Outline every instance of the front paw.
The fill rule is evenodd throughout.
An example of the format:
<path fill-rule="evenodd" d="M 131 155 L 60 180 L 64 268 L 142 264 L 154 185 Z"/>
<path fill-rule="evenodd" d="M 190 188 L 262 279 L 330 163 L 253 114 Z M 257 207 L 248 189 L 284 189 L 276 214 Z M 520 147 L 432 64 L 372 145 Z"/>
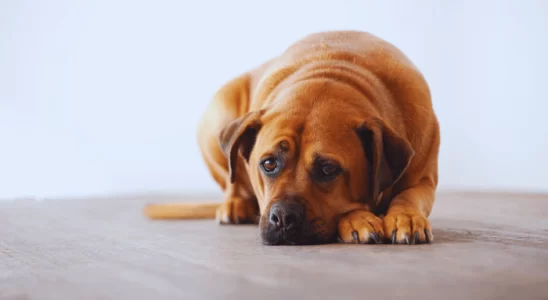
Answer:
<path fill-rule="evenodd" d="M 381 219 L 376 216 L 371 212 L 363 210 L 354 210 L 341 218 L 338 225 L 339 235 L 339 240 L 344 243 L 377 244 L 381 242 L 384 234 Z"/>
<path fill-rule="evenodd" d="M 258 205 L 255 199 L 247 200 L 249 199 L 243 199 L 239 197 L 231 197 L 222 203 L 217 210 L 216 215 L 217 222 L 220 224 L 258 224 Z"/>
<path fill-rule="evenodd" d="M 418 244 L 431 243 L 433 240 L 433 235 L 429 221 L 421 214 L 417 211 L 406 211 L 404 212 L 396 212 L 387 214 L 384 218 L 384 226 L 385 238 L 391 241 L 392 244 Z"/>

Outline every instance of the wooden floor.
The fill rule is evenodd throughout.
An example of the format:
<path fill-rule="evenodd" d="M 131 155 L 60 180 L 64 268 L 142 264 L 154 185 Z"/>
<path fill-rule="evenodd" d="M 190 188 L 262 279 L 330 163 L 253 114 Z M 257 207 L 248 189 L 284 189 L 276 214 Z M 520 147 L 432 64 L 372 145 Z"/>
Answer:
<path fill-rule="evenodd" d="M 39 201 L 25 200 L 0 202 L 0 299 L 240 299 L 388 299 L 395 298 L 418 299 L 548 299 L 548 196 L 465 194 L 440 193 L 431 218 L 434 227 L 435 243 L 431 245 L 402 246 L 382 245 L 264 246 L 259 243 L 258 228 L 251 226 L 218 227 L 211 221 L 149 221 L 141 215 L 142 206 L 148 202 L 186 201 L 185 199 L 162 197 L 130 197 L 122 199 L 50 200 Z"/>

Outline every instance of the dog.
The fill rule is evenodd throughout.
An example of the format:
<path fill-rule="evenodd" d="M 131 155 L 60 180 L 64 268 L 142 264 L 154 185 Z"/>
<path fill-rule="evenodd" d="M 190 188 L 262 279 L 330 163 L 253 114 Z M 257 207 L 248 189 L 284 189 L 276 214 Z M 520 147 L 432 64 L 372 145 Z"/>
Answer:
<path fill-rule="evenodd" d="M 201 213 L 199 217 L 215 216 L 220 224 L 259 223 L 262 242 L 268 245 L 300 245 L 330 243 L 338 240 L 344 243 L 367 243 L 420 244 L 434 241 L 429 218 L 433 205 L 438 181 L 438 156 L 440 141 L 439 123 L 433 109 L 429 87 L 424 77 L 411 61 L 394 45 L 370 33 L 354 31 L 329 31 L 310 34 L 293 44 L 283 53 L 258 67 L 231 80 L 218 90 L 199 122 L 197 138 L 203 159 L 212 177 L 224 193 L 224 202 Z M 149 208 L 148 215 L 152 217 L 173 217 L 192 218 L 192 212 L 186 211 L 184 206 L 178 210 L 161 205 Z"/>

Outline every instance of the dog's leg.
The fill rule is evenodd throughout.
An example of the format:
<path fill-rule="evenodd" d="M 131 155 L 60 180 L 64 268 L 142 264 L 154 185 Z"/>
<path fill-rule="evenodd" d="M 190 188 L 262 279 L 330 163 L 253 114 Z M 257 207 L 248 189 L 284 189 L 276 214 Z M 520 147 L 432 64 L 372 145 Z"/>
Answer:
<path fill-rule="evenodd" d="M 202 156 L 213 178 L 224 192 L 224 200 L 217 210 L 217 221 L 223 224 L 257 223 L 258 205 L 246 169 L 244 161 L 238 157 L 238 167 L 241 171 L 236 174 L 235 182 L 231 184 L 228 168 L 228 162 L 219 145 L 219 135 L 226 126 L 236 119 L 247 113 L 249 106 L 249 88 L 250 80 L 249 75 L 245 74 L 229 82 L 218 91 L 202 117 L 198 127 L 198 141 Z"/>
<path fill-rule="evenodd" d="M 427 218 L 430 214 L 434 201 L 435 189 L 430 180 L 425 180 L 417 185 L 402 192 L 395 196 L 391 202 L 384 220 L 384 228 L 385 238 L 396 244 L 414 244 L 429 243 L 433 241 L 432 229 Z"/>

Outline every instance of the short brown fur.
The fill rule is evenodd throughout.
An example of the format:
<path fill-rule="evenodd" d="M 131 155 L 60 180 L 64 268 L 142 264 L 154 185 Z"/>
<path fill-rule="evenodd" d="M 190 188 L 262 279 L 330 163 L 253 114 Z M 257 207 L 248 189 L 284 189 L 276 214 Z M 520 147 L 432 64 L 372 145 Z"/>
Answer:
<path fill-rule="evenodd" d="M 310 234 L 314 243 L 330 242 L 335 238 L 348 243 L 366 243 L 379 236 L 393 243 L 425 243 L 433 240 L 430 224 L 427 219 L 432 209 L 438 178 L 437 162 L 440 140 L 439 125 L 432 106 L 429 88 L 422 75 L 403 53 L 386 41 L 365 32 L 345 31 L 312 34 L 295 43 L 279 56 L 259 67 L 232 80 L 219 90 L 203 116 L 198 128 L 198 140 L 203 157 L 214 179 L 224 192 L 224 201 L 217 210 L 217 219 L 224 224 L 255 222 L 257 214 L 261 216 L 261 231 L 267 222 L 266 215 L 273 203 L 289 196 L 298 198 L 305 202 L 307 219 L 311 224 Z M 319 156 L 337 162 L 344 171 L 336 178 L 326 183 L 314 181 L 309 172 Z M 274 180 L 266 176 L 258 166 L 262 159 L 272 155 L 283 157 L 283 168 Z"/>

